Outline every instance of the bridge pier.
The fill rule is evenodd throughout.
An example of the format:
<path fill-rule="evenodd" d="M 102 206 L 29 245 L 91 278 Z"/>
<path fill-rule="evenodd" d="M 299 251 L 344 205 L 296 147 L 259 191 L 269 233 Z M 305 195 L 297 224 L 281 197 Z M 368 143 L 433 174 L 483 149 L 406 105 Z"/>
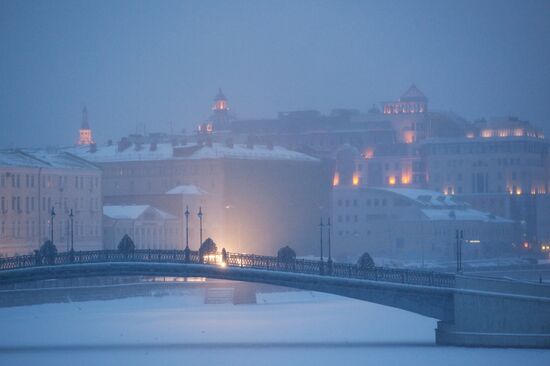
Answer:
<path fill-rule="evenodd" d="M 514 347 L 537 348 L 550 348 L 550 294 L 547 286 L 495 279 L 465 277 L 457 276 L 457 287 L 454 297 L 454 321 L 439 321 L 436 331 L 436 343 L 440 345 L 470 346 L 481 347 Z"/>

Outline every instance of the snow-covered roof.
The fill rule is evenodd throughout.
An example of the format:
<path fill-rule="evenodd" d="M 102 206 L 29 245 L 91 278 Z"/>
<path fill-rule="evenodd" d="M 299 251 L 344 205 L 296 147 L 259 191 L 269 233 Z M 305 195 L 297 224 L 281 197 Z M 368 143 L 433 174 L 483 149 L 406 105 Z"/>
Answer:
<path fill-rule="evenodd" d="M 368 188 L 373 189 L 390 192 L 404 197 L 405 198 L 415 201 L 417 203 L 427 207 L 453 207 L 464 206 L 464 204 L 460 204 L 455 201 L 453 196 L 448 196 L 436 191 L 426 190 L 422 189 L 406 188 L 392 188 L 379 187 L 375 188 Z"/>
<path fill-rule="evenodd" d="M 426 96 L 417 88 L 415 84 L 412 84 L 407 91 L 406 91 L 401 95 L 400 99 L 401 101 L 414 100 L 422 100 L 426 99 Z"/>
<path fill-rule="evenodd" d="M 12 150 L 10 151 L 0 151 L 0 166 L 5 167 L 43 167 L 48 166 L 44 162 L 37 160 L 18 151 Z"/>
<path fill-rule="evenodd" d="M 167 160 L 172 159 L 240 159 L 263 160 L 286 160 L 308 162 L 319 162 L 318 159 L 302 153 L 294 151 L 278 146 L 270 147 L 263 145 L 254 145 L 251 149 L 242 144 L 235 144 L 232 146 L 220 143 L 215 143 L 208 145 L 189 144 L 184 146 L 174 146 L 169 143 L 160 143 L 153 146 L 146 144 L 140 145 L 137 150 L 135 144 L 121 151 L 119 150 L 117 145 L 103 146 L 97 146 L 95 151 L 87 147 L 80 146 L 71 148 L 67 150 L 72 153 L 91 162 L 103 163 L 112 162 L 135 161 Z"/>
<path fill-rule="evenodd" d="M 514 221 L 497 216 L 487 212 L 480 211 L 473 209 L 466 203 L 456 202 L 453 196 L 448 196 L 436 191 L 422 189 L 406 188 L 393 188 L 378 187 L 374 188 L 366 188 L 366 190 L 387 192 L 398 195 L 404 198 L 412 201 L 419 206 L 420 210 L 425 217 L 430 220 L 450 220 L 477 221 L 501 223 L 513 223 Z"/>
<path fill-rule="evenodd" d="M 115 143 L 114 145 L 98 146 L 95 151 L 91 150 L 89 146 L 78 146 L 69 148 L 68 151 L 80 157 L 93 162 L 113 162 L 136 161 L 143 161 L 164 160 L 171 159 L 173 155 L 173 148 L 171 144 L 165 143 L 167 144 L 157 144 L 155 149 L 151 150 L 150 145 L 143 145 L 140 149 L 136 149 L 135 146 L 130 146 L 122 151 L 118 151 L 118 147 Z"/>
<path fill-rule="evenodd" d="M 119 219 L 135 220 L 142 216 L 146 211 L 151 210 L 164 219 L 176 219 L 176 217 L 149 205 L 110 205 L 106 206 L 103 206 L 103 214 L 108 217 L 114 219 Z"/>
<path fill-rule="evenodd" d="M 202 195 L 208 193 L 195 185 L 180 185 L 173 188 L 166 192 L 166 194 L 172 194 L 191 195 Z"/>
<path fill-rule="evenodd" d="M 454 209 L 431 209 L 420 209 L 426 218 L 430 220 L 447 220 L 470 221 L 478 221 L 500 223 L 512 223 L 513 221 L 497 216 L 493 215 L 489 213 L 476 210 L 475 209 L 465 208 L 453 210 Z"/>
<path fill-rule="evenodd" d="M 80 169 L 99 169 L 98 167 L 78 157 L 64 151 L 37 149 L 18 149 L 14 150 L 4 150 L 0 151 L 0 166 L 9 167 L 49 168 Z"/>

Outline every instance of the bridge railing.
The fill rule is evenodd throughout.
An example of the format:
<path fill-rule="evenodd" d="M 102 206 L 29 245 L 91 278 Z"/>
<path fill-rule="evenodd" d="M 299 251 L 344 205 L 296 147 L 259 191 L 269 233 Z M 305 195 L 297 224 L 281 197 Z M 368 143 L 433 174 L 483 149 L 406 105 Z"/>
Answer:
<path fill-rule="evenodd" d="M 184 263 L 212 265 L 219 265 L 275 271 L 349 278 L 427 286 L 444 287 L 455 287 L 455 275 L 428 271 L 375 267 L 363 269 L 354 264 L 330 262 L 302 259 L 282 261 L 278 257 L 236 253 L 215 254 L 201 255 L 198 251 L 145 249 L 126 253 L 115 250 L 81 251 L 63 252 L 49 258 L 38 255 L 26 255 L 4 258 L 0 258 L 0 271 L 47 265 L 58 265 L 116 262 Z"/>

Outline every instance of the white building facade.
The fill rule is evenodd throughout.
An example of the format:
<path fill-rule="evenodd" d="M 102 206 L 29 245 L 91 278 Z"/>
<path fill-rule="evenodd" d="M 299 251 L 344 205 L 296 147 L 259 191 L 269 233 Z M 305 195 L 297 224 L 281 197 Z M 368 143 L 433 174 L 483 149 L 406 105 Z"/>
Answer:
<path fill-rule="evenodd" d="M 416 261 L 431 260 L 453 261 L 456 255 L 456 230 L 463 231 L 463 259 L 471 259 L 503 256 L 512 252 L 515 244 L 514 239 L 517 235 L 517 224 L 513 221 L 473 209 L 469 205 L 456 202 L 453 197 L 430 190 L 394 188 L 369 188 L 348 186 L 334 188 L 332 194 L 332 243 L 332 251 L 336 257 L 352 258 L 366 252 L 378 258 L 403 259 Z"/>
<path fill-rule="evenodd" d="M 73 212 L 73 234 L 75 250 L 101 249 L 102 245 L 102 221 L 101 210 L 102 204 L 101 171 L 98 167 L 75 156 L 64 152 L 51 152 L 40 150 L 10 150 L 0 152 L 0 254 L 6 256 L 31 253 L 53 234 L 54 243 L 60 252 L 69 249 L 71 235 L 70 212 Z M 52 222 L 52 207 L 55 214 Z"/>
<path fill-rule="evenodd" d="M 103 207 L 104 223 L 104 244 L 106 249 L 117 249 L 118 244 L 124 235 L 128 235 L 133 241 L 136 249 L 175 249 L 184 250 L 179 244 L 181 241 L 181 225 L 176 217 L 149 205 L 110 205 Z"/>

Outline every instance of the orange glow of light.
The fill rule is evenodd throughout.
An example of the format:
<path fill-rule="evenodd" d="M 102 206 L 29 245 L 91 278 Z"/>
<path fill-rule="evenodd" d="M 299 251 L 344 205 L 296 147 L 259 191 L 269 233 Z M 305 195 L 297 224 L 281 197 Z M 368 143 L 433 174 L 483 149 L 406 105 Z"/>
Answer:
<path fill-rule="evenodd" d="M 212 123 L 208 123 L 206 126 L 206 130 L 209 134 L 210 133 L 213 131 L 213 127 Z"/>
<path fill-rule="evenodd" d="M 340 183 L 340 177 L 338 172 L 337 171 L 334 175 L 332 185 L 334 186 L 338 186 Z"/>
<path fill-rule="evenodd" d="M 414 142 L 414 138 L 415 136 L 413 131 L 406 131 L 403 136 L 404 142 L 408 144 L 412 144 Z"/>
<path fill-rule="evenodd" d="M 522 193 L 522 191 L 520 187 L 517 187 L 515 191 L 516 196 L 517 195 L 521 195 Z"/>
<path fill-rule="evenodd" d="M 374 154 L 374 150 L 371 148 L 364 150 L 363 156 L 365 159 L 369 159 L 373 158 Z"/>
<path fill-rule="evenodd" d="M 516 129 L 515 129 L 513 134 L 515 135 L 513 136 L 524 136 L 524 130 L 520 128 Z"/>
<path fill-rule="evenodd" d="M 396 180 L 395 176 L 390 176 L 388 180 L 388 182 L 390 185 L 394 185 L 396 184 Z"/>
<path fill-rule="evenodd" d="M 407 185 L 405 184 L 409 184 L 411 180 L 410 174 L 403 174 L 401 178 L 401 183 Z"/>
<path fill-rule="evenodd" d="M 353 175 L 352 180 L 352 184 L 355 186 L 359 185 L 360 178 L 358 173 L 356 171 Z"/>
<path fill-rule="evenodd" d="M 481 136 L 485 138 L 488 138 L 493 136 L 493 132 L 495 131 L 487 129 L 486 130 L 482 130 L 481 132 Z"/>
<path fill-rule="evenodd" d="M 506 129 L 500 129 L 502 130 L 498 130 L 497 133 L 499 137 L 508 137 L 510 135 L 510 131 Z"/>
<path fill-rule="evenodd" d="M 529 243 L 528 242 L 524 242 L 523 244 L 523 248 L 528 249 L 529 247 Z"/>

